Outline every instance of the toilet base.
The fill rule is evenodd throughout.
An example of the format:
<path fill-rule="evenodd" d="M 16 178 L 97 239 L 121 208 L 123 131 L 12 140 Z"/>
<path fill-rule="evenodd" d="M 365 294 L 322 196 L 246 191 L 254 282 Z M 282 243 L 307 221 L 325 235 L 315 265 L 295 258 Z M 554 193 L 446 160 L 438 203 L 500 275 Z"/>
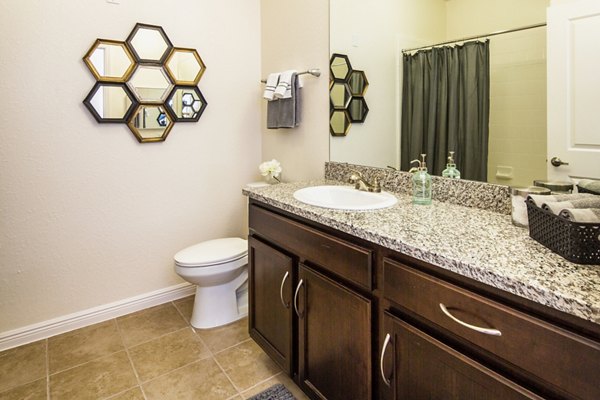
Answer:
<path fill-rule="evenodd" d="M 193 327 L 201 329 L 213 328 L 234 322 L 247 316 L 247 306 L 238 304 L 238 298 L 236 292 L 248 279 L 248 273 L 246 267 L 243 272 L 236 278 L 232 281 L 222 285 L 205 287 L 197 286 L 192 315 L 190 322 Z"/>

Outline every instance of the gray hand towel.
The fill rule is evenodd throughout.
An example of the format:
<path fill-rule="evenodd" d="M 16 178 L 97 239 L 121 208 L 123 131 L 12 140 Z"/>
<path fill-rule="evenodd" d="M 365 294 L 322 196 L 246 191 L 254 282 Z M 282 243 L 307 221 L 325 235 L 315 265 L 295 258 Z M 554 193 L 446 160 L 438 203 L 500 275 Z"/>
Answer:
<path fill-rule="evenodd" d="M 533 201 L 538 207 L 542 207 L 544 203 L 551 202 L 561 202 L 566 201 L 577 200 L 585 198 L 594 197 L 595 195 L 588 193 L 583 193 L 579 194 L 573 194 L 551 195 L 529 195 L 528 197 L 533 200 Z"/>
<path fill-rule="evenodd" d="M 582 223 L 600 223 L 600 208 L 590 208 L 580 209 L 568 208 L 561 211 L 560 216 L 567 219 L 571 221 Z"/>
<path fill-rule="evenodd" d="M 299 87 L 297 74 L 294 73 L 292 77 L 291 97 L 270 101 L 267 104 L 267 129 L 290 128 L 294 128 L 300 125 L 301 119 L 301 113 L 302 109 L 301 105 L 302 95 L 302 89 Z"/>
<path fill-rule="evenodd" d="M 578 182 L 577 186 L 580 188 L 590 191 L 590 192 L 600 194 L 600 180 L 583 179 Z"/>
<path fill-rule="evenodd" d="M 596 208 L 600 208 L 600 196 L 594 196 L 591 198 L 583 198 L 575 200 L 568 201 L 550 202 L 546 202 L 542 204 L 542 208 L 550 211 L 557 215 L 558 215 L 565 209 L 577 209 Z"/>

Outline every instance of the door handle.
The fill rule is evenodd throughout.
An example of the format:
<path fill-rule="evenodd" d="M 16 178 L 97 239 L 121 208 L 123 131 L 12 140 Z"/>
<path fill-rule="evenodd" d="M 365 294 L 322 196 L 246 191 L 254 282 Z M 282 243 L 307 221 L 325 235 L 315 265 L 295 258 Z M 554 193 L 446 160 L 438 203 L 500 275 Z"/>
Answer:
<path fill-rule="evenodd" d="M 386 377 L 384 371 L 384 358 L 387 347 L 389 344 L 391 337 L 392 336 L 388 333 L 385 338 L 384 341 L 381 352 L 380 359 L 380 370 L 381 376 L 385 384 L 389 387 L 391 387 L 391 380 L 387 378 Z"/>
<path fill-rule="evenodd" d="M 302 314 L 299 312 L 298 307 L 297 301 L 299 292 L 300 289 L 303 284 L 303 280 L 301 278 L 300 280 L 295 291 L 294 298 L 294 308 L 298 317 L 301 318 L 302 318 Z"/>
<path fill-rule="evenodd" d="M 439 307 L 444 314 L 455 322 L 469 329 L 485 334 L 495 336 L 501 336 L 502 334 L 500 330 L 489 328 L 485 328 L 472 325 L 460 320 L 450 313 L 447 308 L 443 303 L 439 303 Z"/>
<path fill-rule="evenodd" d="M 282 305 L 287 309 L 288 309 L 290 305 L 289 302 L 285 302 L 284 298 L 283 297 L 283 289 L 285 282 L 287 279 L 289 275 L 289 271 L 286 271 L 286 272 L 281 282 L 280 289 L 280 297 Z"/>
<path fill-rule="evenodd" d="M 564 162 L 558 157 L 554 157 L 550 160 L 551 164 L 555 167 L 558 167 L 562 165 L 569 165 L 569 163 L 568 162 Z"/>

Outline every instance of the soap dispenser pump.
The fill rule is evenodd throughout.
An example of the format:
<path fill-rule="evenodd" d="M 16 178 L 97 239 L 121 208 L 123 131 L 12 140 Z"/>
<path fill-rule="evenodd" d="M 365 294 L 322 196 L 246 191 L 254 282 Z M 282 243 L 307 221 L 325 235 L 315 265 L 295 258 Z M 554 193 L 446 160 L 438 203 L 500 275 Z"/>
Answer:
<path fill-rule="evenodd" d="M 428 174 L 425 158 L 427 154 L 421 154 L 422 160 L 412 160 L 410 164 L 417 163 L 418 167 L 414 171 L 412 178 L 413 190 L 413 203 L 416 204 L 427 205 L 431 204 L 432 190 L 432 180 L 430 174 Z"/>
<path fill-rule="evenodd" d="M 448 161 L 446 165 L 446 169 L 443 170 L 442 175 L 443 177 L 456 179 L 460 179 L 460 172 L 456 167 L 456 165 L 454 161 L 454 151 L 450 151 L 449 154 L 447 161 Z"/>

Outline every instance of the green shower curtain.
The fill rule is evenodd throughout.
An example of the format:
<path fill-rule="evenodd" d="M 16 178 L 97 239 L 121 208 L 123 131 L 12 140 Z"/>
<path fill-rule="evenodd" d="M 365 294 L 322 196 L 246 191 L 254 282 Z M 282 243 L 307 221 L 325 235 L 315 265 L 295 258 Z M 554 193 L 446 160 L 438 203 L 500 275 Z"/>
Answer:
<path fill-rule="evenodd" d="M 401 124 L 401 169 L 405 171 L 410 170 L 410 161 L 419 158 L 419 154 L 426 153 L 430 173 L 440 175 L 445 167 L 448 151 L 454 151 L 456 163 L 462 178 L 480 181 L 487 181 L 487 169 L 489 126 L 489 65 L 489 40 L 463 43 L 462 45 L 440 47 L 403 55 L 402 119 Z"/>

